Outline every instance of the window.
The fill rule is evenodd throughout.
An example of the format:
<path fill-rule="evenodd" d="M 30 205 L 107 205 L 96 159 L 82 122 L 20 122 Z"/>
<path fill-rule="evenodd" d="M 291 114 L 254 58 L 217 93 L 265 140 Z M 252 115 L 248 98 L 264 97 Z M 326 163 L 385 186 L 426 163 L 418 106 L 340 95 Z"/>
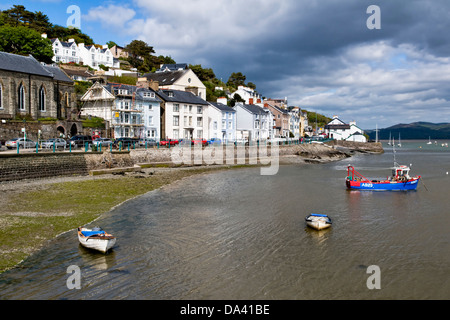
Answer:
<path fill-rule="evenodd" d="M 179 112 L 179 104 L 174 104 L 173 107 L 173 112 Z"/>
<path fill-rule="evenodd" d="M 233 129 L 232 121 L 229 121 L 228 124 L 228 129 Z"/>
<path fill-rule="evenodd" d="M 203 130 L 197 130 L 197 138 L 200 139 L 202 138 L 203 134 Z"/>
<path fill-rule="evenodd" d="M 200 117 L 198 118 L 197 119 L 197 127 L 202 127 L 203 125 L 203 119 L 204 118 Z"/>
<path fill-rule="evenodd" d="M 186 116 L 184 116 L 184 126 L 188 126 L 188 117 Z"/>
<path fill-rule="evenodd" d="M 214 121 L 213 125 L 213 129 L 216 130 L 217 130 L 217 121 Z"/>
<path fill-rule="evenodd" d="M 153 125 L 153 116 L 149 116 L 149 125 Z"/>
<path fill-rule="evenodd" d="M 175 126 L 179 126 L 179 116 L 174 116 L 173 119 L 173 125 Z"/>
<path fill-rule="evenodd" d="M 148 109 L 150 112 L 153 108 L 154 107 L 150 104 L 148 107 Z"/>
<path fill-rule="evenodd" d="M 197 108 L 197 114 L 202 114 L 202 108 L 203 107 L 199 106 Z"/>
<path fill-rule="evenodd" d="M 3 109 L 2 99 L 3 101 L 2 94 L 2 85 L 0 82 L 0 109 Z"/>
<path fill-rule="evenodd" d="M 22 111 L 23 110 L 25 110 L 25 90 L 22 84 L 20 84 L 18 92 L 18 109 Z"/>
<path fill-rule="evenodd" d="M 45 107 L 46 101 L 45 90 L 43 86 L 42 85 L 39 91 L 39 111 L 44 112 L 46 109 L 46 105 Z"/>
<path fill-rule="evenodd" d="M 129 123 L 129 114 L 126 113 L 124 116 L 124 121 L 125 123 Z M 127 134 L 126 136 L 128 136 Z"/>
<path fill-rule="evenodd" d="M 177 129 L 175 130 L 173 130 L 173 138 L 175 139 L 179 139 L 179 130 Z"/>

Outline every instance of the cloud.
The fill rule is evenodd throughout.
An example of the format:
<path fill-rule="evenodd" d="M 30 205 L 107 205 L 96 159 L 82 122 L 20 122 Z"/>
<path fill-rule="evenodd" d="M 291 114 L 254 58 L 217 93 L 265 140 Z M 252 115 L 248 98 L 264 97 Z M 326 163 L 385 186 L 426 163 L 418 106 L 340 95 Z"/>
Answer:
<path fill-rule="evenodd" d="M 258 91 L 267 97 L 288 97 L 291 104 L 320 111 L 328 115 L 340 113 L 342 118 L 357 118 L 368 127 L 374 127 L 374 121 L 381 119 L 389 124 L 422 116 L 430 121 L 434 118 L 441 120 L 450 121 L 447 109 L 450 93 L 448 88 L 450 65 L 448 57 L 450 53 L 450 22 L 448 18 L 450 7 L 448 0 L 414 0 L 378 1 L 381 11 L 381 30 L 369 30 L 365 24 L 370 15 L 365 11 L 374 1 L 334 0 L 245 0 L 193 0 L 189 1 L 171 0 L 134 0 L 133 8 L 116 6 L 99 7 L 90 11 L 87 17 L 105 22 L 121 21 L 122 29 L 130 38 L 143 40 L 155 48 L 157 54 L 170 55 L 178 62 L 197 64 L 213 68 L 217 76 L 226 81 L 232 72 L 243 72 L 249 81 L 256 83 Z"/>
<path fill-rule="evenodd" d="M 109 6 L 101 6 L 95 7 L 90 9 L 88 13 L 82 17 L 84 20 L 92 22 L 100 22 L 104 27 L 118 29 L 122 29 L 126 23 L 133 19 L 136 14 L 134 10 L 128 7 L 124 6 L 120 6 L 112 4 L 107 5 Z"/>

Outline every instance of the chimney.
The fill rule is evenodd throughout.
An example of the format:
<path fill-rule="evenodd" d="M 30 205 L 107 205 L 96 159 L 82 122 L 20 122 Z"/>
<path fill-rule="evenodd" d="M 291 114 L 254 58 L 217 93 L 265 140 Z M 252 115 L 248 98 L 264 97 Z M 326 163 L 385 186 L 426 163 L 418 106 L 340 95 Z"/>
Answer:
<path fill-rule="evenodd" d="M 157 81 L 150 80 L 149 84 L 148 82 L 148 87 L 154 91 L 157 92 L 159 89 L 159 82 Z"/>
<path fill-rule="evenodd" d="M 68 39 L 68 43 L 72 43 L 76 41 L 73 39 Z"/>
<path fill-rule="evenodd" d="M 104 49 L 108 49 L 108 45 L 103 45 L 102 48 Z"/>
<path fill-rule="evenodd" d="M 143 77 L 144 78 L 138 78 L 137 82 L 136 83 L 137 88 L 141 88 L 148 89 L 150 87 L 149 82 L 147 78 Z"/>

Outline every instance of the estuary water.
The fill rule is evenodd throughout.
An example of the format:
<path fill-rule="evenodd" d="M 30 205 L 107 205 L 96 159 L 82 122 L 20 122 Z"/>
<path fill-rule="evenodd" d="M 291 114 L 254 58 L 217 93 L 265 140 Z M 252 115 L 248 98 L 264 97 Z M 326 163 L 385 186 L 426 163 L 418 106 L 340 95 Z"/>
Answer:
<path fill-rule="evenodd" d="M 86 299 L 229 300 L 390 299 L 450 299 L 450 174 L 450 149 L 439 145 L 427 145 L 425 141 L 405 141 L 402 148 L 396 148 L 395 158 L 399 164 L 412 164 L 412 174 L 423 176 L 417 191 L 397 192 L 347 191 L 345 184 L 346 168 L 349 163 L 369 179 L 389 176 L 394 153 L 384 144 L 386 153 L 380 155 L 360 154 L 341 161 L 324 164 L 284 165 L 275 176 L 260 176 L 260 168 L 246 168 L 193 176 L 122 204 L 94 223 L 117 236 L 118 240 L 113 250 L 106 256 L 80 247 L 75 230 L 65 233 L 31 256 L 18 267 L 0 275 L 0 299 Z M 332 228 L 320 232 L 307 228 L 304 219 L 311 212 L 328 214 L 333 220 Z M 81 274 L 81 289 L 68 289 L 69 266 L 79 266 Z M 367 283 L 369 277 L 368 268 L 374 265 L 379 267 L 380 289 L 369 290 Z"/>

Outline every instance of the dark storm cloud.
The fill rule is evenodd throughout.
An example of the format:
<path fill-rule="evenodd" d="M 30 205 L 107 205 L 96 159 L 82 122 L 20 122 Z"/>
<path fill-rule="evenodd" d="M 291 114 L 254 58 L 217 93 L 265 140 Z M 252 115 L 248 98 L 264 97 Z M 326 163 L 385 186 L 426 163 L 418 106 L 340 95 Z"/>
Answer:
<path fill-rule="evenodd" d="M 258 91 L 267 97 L 288 97 L 291 104 L 320 111 L 329 115 L 339 113 L 342 117 L 354 118 L 368 127 L 374 127 L 379 120 L 379 125 L 396 123 L 401 116 L 404 121 L 439 119 L 450 122 L 449 101 L 450 37 L 447 32 L 450 28 L 450 2 L 442 0 L 435 1 L 415 0 L 319 0 L 284 0 L 280 1 L 268 0 L 224 1 L 197 0 L 186 2 L 175 0 L 135 0 L 139 15 L 127 22 L 125 30 L 134 38 L 140 38 L 153 45 L 158 54 L 171 55 L 176 61 L 202 65 L 213 69 L 218 77 L 226 81 L 232 72 L 243 72 L 249 81 L 256 83 Z M 369 30 L 365 24 L 370 15 L 366 12 L 369 5 L 377 5 L 381 10 L 381 30 Z"/>

